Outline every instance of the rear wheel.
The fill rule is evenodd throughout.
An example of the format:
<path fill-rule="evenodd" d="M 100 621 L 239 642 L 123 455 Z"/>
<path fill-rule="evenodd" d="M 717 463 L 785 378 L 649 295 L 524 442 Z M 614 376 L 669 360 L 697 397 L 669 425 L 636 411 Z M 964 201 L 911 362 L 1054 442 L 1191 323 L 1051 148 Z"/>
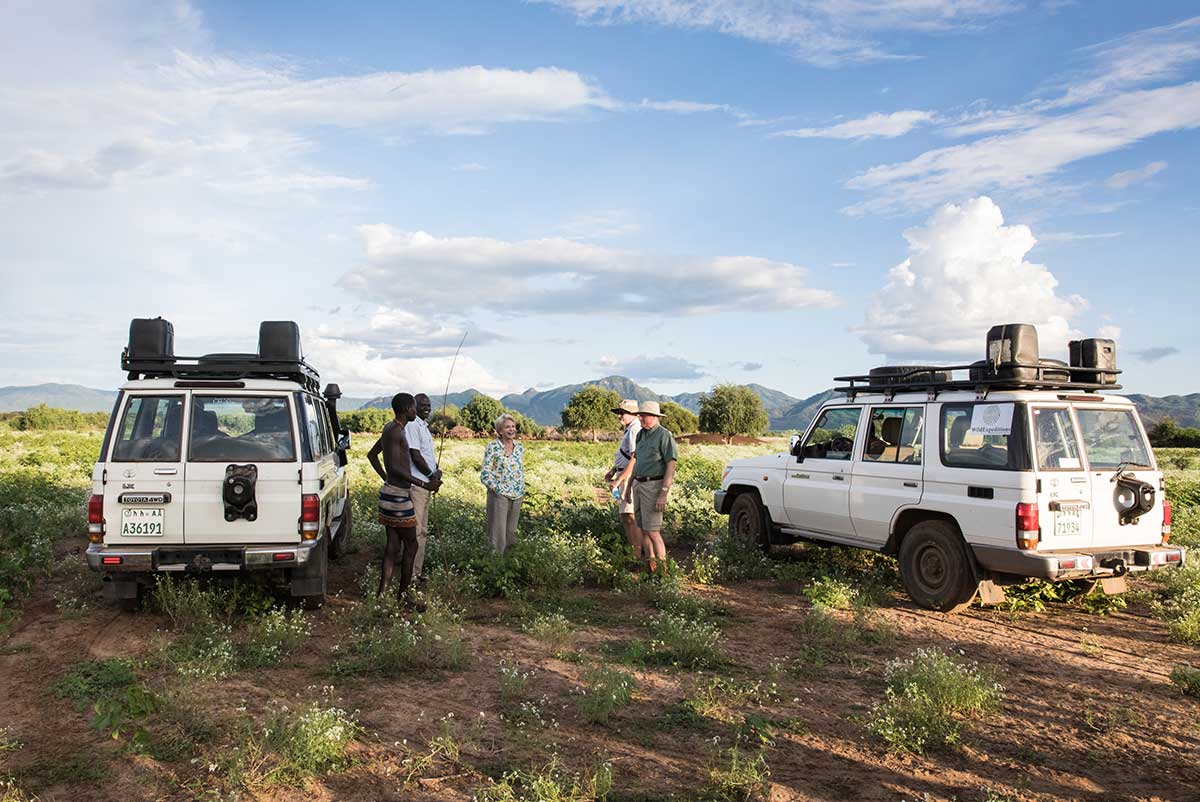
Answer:
<path fill-rule="evenodd" d="M 323 605 L 326 597 L 326 589 L 328 570 L 328 540 L 326 538 L 311 556 L 308 564 L 292 573 L 290 590 L 293 602 L 308 610 L 318 609 Z"/>
<path fill-rule="evenodd" d="M 899 563 L 901 578 L 908 594 L 919 606 L 943 612 L 958 612 L 968 607 L 976 594 L 978 587 L 963 541 L 954 526 L 943 520 L 928 520 L 916 524 L 905 536 L 899 552 Z"/>
<path fill-rule="evenodd" d="M 743 492 L 734 499 L 729 516 L 729 529 L 731 536 L 748 546 L 756 547 L 765 550 L 769 550 L 769 540 L 765 512 L 757 495 L 752 492 Z"/>

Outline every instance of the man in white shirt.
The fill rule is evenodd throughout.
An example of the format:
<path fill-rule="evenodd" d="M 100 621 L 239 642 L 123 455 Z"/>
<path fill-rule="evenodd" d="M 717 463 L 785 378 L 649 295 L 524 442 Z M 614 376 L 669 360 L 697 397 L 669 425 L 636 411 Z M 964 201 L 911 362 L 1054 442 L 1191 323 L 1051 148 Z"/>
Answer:
<path fill-rule="evenodd" d="M 604 477 L 615 496 L 619 491 L 620 507 L 620 516 L 628 542 L 639 565 L 641 564 L 643 536 L 636 522 L 632 497 L 631 484 L 632 461 L 637 435 L 641 428 L 638 416 L 638 404 L 636 400 L 626 399 L 611 411 L 618 415 L 624 431 L 611 467 Z"/>
<path fill-rule="evenodd" d="M 413 475 L 422 481 L 441 480 L 442 472 L 438 469 L 434 441 L 426 421 L 432 410 L 431 399 L 424 393 L 415 395 L 417 417 L 406 425 L 405 435 L 410 447 Z M 416 528 L 417 548 L 413 571 L 413 577 L 419 577 L 422 571 L 428 528 L 428 510 L 431 496 L 431 492 L 414 484 L 411 489 L 410 494 L 417 523 Z"/>

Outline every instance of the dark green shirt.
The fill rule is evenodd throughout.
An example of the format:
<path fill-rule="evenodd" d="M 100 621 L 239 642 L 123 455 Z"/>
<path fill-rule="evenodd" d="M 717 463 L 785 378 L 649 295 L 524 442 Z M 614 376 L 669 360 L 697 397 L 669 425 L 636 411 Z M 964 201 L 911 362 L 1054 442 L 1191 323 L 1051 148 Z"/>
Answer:
<path fill-rule="evenodd" d="M 672 433 L 660 424 L 651 429 L 643 428 L 638 434 L 635 449 L 635 462 L 634 473 L 636 477 L 660 477 L 664 475 L 667 463 L 677 459 L 677 447 Z"/>

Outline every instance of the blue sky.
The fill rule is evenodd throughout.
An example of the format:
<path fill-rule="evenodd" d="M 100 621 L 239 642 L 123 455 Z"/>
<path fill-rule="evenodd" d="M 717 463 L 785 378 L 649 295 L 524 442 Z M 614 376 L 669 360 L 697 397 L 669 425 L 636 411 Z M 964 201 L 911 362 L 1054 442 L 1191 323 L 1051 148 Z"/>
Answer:
<path fill-rule="evenodd" d="M 252 349 L 257 320 L 291 318 L 301 322 L 307 351 L 324 375 L 356 395 L 442 388 L 455 345 L 468 334 L 452 385 L 499 393 L 622 373 L 664 392 L 702 390 L 719 381 L 757 382 L 801 397 L 828 387 L 832 376 L 892 361 L 969 361 L 981 355 L 988 324 L 1021 321 L 1039 325 L 1044 355 L 1063 357 L 1070 337 L 1114 336 L 1127 390 L 1155 394 L 1196 392 L 1195 253 L 1200 252 L 1197 142 L 1200 123 L 1200 21 L 1194 4 L 1007 0 L 569 0 L 358 4 L 123 1 L 7 4 L 0 47 L 0 384 L 66 381 L 111 388 L 121 380 L 117 358 L 130 317 L 160 315 L 174 319 L 179 353 Z"/>

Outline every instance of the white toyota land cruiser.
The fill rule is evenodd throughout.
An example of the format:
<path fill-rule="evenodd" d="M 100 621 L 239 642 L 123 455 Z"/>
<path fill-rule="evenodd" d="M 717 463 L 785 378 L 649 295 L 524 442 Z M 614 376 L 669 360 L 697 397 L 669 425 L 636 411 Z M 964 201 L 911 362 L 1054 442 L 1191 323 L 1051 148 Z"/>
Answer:
<path fill-rule="evenodd" d="M 268 571 L 308 608 L 324 602 L 328 559 L 336 557 L 350 534 L 351 516 L 345 467 L 350 435 L 340 429 L 336 413 L 337 385 L 330 385 L 319 395 L 319 375 L 301 356 L 299 328 L 291 321 L 262 322 L 256 354 L 214 354 L 196 358 L 174 356 L 172 324 L 159 318 L 133 320 L 121 363 L 129 379 L 120 389 L 94 471 L 88 514 L 90 544 L 85 555 L 91 568 L 102 573 L 107 599 L 134 608 L 157 573 Z"/>
<path fill-rule="evenodd" d="M 763 546 L 805 540 L 860 547 L 897 555 L 903 585 L 917 605 L 941 611 L 961 611 L 979 594 L 985 604 L 1003 601 L 1003 586 L 1034 578 L 1052 580 L 1099 579 L 1109 594 L 1125 590 L 1125 574 L 1184 564 L 1184 549 L 1168 546 L 1172 511 L 1139 415 L 1129 399 L 1097 392 L 1117 389 L 1114 342 L 1096 339 L 1071 342 L 1071 364 L 1039 358 L 1035 328 L 1024 323 L 992 327 L 988 335 L 988 358 L 972 365 L 942 367 L 912 366 L 875 368 L 866 376 L 837 377 L 844 400 L 828 402 L 790 452 L 729 462 L 720 489 L 715 495 L 716 510 L 728 514 L 731 534 Z"/>

